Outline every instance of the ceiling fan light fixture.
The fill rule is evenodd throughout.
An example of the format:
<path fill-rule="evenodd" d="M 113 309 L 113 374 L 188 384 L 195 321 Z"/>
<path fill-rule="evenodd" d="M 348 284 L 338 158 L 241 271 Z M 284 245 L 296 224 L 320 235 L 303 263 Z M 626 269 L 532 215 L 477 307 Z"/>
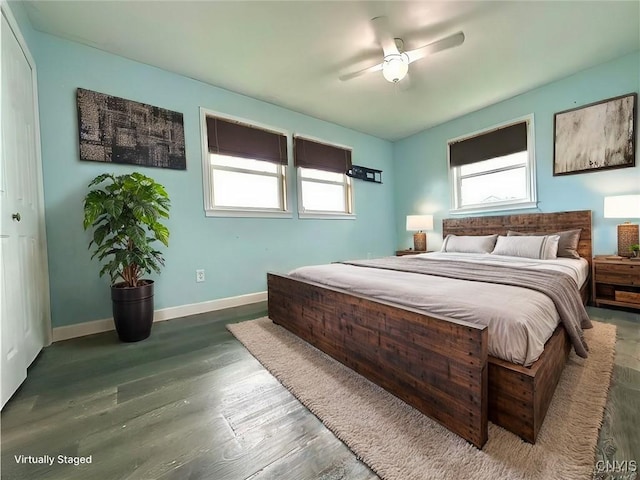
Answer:
<path fill-rule="evenodd" d="M 383 75 L 386 80 L 392 83 L 396 83 L 404 78 L 408 74 L 409 58 L 406 53 L 400 53 L 398 54 L 393 54 L 385 56 L 382 68 Z"/>

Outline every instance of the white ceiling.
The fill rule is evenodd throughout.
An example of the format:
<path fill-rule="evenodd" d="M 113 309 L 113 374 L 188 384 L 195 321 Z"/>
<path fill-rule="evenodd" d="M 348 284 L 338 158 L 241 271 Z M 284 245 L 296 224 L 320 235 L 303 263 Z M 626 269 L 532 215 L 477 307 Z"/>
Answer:
<path fill-rule="evenodd" d="M 480 1 L 409 2 L 333 1 L 29 1 L 25 6 L 34 28 L 259 99 L 382 138 L 396 140 L 560 78 L 640 49 L 640 1 L 558 1 L 502 2 Z M 394 35 L 405 40 L 405 49 L 415 48 L 461 30 L 467 35 L 463 46 L 438 53 L 410 65 L 411 88 L 403 91 L 384 80 L 380 72 L 341 83 L 339 75 L 380 62 L 383 53 L 375 41 L 370 18 L 387 15 Z"/>

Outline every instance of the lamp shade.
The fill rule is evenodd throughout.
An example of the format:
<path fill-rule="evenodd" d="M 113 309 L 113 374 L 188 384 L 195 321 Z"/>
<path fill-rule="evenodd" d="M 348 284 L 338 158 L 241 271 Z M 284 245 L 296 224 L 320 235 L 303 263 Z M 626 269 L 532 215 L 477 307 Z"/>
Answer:
<path fill-rule="evenodd" d="M 627 219 L 634 218 L 640 218 L 640 195 L 624 195 L 620 196 L 612 196 L 604 198 L 604 218 L 623 218 Z"/>
<path fill-rule="evenodd" d="M 390 82 L 395 83 L 401 80 L 406 76 L 408 71 L 409 59 L 406 53 L 400 54 L 391 54 L 384 58 L 382 70 L 384 78 Z"/>
<path fill-rule="evenodd" d="M 406 230 L 410 231 L 433 230 L 433 215 L 408 215 L 406 221 Z"/>

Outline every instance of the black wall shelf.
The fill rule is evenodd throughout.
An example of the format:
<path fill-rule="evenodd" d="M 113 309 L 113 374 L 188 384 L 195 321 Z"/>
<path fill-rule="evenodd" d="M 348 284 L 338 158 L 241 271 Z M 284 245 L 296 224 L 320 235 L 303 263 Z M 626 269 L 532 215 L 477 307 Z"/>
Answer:
<path fill-rule="evenodd" d="M 382 184 L 382 171 L 362 166 L 352 165 L 352 167 L 347 173 L 348 176 L 358 179 L 370 182 Z"/>

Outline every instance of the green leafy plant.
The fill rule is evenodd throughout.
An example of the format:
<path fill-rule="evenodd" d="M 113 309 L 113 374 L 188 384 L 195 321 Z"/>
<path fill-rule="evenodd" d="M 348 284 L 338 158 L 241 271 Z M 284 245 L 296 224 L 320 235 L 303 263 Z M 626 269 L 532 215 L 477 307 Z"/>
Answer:
<path fill-rule="evenodd" d="M 629 247 L 629 251 L 633 253 L 637 257 L 640 251 L 640 244 L 634 244 Z"/>
<path fill-rule="evenodd" d="M 109 274 L 113 286 L 136 287 L 140 284 L 142 275 L 154 271 L 159 273 L 164 261 L 163 254 L 152 246 L 157 240 L 168 247 L 169 231 L 166 226 L 160 223 L 160 219 L 169 217 L 170 200 L 164 187 L 145 175 L 136 172 L 118 176 L 111 174 L 98 175 L 87 187 L 96 187 L 87 194 L 84 201 L 84 229 L 93 228 L 93 237 L 89 244 L 89 250 L 93 247 L 94 251 L 91 258 L 97 257 L 104 264 L 99 275 Z M 115 284 L 118 278 L 124 280 L 123 284 Z"/>

